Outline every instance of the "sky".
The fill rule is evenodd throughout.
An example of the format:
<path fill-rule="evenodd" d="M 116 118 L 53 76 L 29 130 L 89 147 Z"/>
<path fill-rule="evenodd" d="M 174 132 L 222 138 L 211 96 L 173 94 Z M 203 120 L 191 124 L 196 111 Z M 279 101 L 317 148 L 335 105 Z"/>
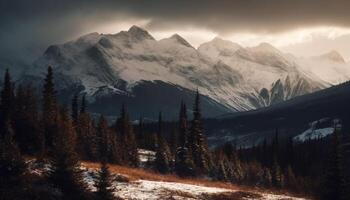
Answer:
<path fill-rule="evenodd" d="M 74 39 L 84 34 L 93 32 L 106 33 L 116 33 L 122 30 L 128 30 L 133 24 L 147 29 L 157 40 L 177 33 L 186 39 L 195 47 L 216 37 L 220 37 L 240 44 L 244 46 L 253 46 L 263 42 L 268 42 L 282 50 L 300 56 L 312 56 L 322 54 L 335 49 L 342 54 L 346 60 L 350 60 L 350 1 L 346 0 L 175 0 L 55 0 L 0 0 L 0 63 L 29 63 L 42 54 L 49 45 L 61 43 Z"/>

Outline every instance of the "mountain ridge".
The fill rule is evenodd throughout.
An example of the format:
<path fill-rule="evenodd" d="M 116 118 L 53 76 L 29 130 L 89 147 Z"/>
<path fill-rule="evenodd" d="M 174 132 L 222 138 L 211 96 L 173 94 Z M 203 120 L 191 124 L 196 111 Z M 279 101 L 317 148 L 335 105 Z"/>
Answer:
<path fill-rule="evenodd" d="M 122 91 L 132 94 L 132 90 L 136 85 L 148 82 L 160 81 L 171 86 L 194 91 L 197 87 L 203 95 L 226 108 L 226 112 L 250 110 L 271 105 L 275 103 L 289 99 L 299 95 L 310 93 L 331 86 L 335 81 L 326 80 L 313 71 L 308 71 L 308 66 L 317 61 L 329 67 L 335 63 L 331 60 L 325 61 L 321 59 L 301 61 L 280 51 L 268 43 L 263 43 L 255 47 L 245 48 L 235 43 L 218 38 L 203 44 L 196 49 L 192 45 L 179 35 L 175 34 L 168 38 L 157 40 L 145 30 L 133 25 L 128 31 L 124 31 L 114 34 L 103 34 L 93 33 L 82 36 L 77 39 L 63 44 L 51 45 L 40 58 L 35 61 L 30 69 L 26 71 L 25 76 L 42 77 L 48 65 L 52 65 L 56 74 L 63 79 L 59 81 L 59 88 L 82 88 L 79 93 L 86 94 L 91 104 L 102 94 L 109 96 L 108 91 L 98 91 L 102 88 L 109 88 L 110 94 L 114 95 L 115 91 Z M 350 78 L 350 70 L 343 74 L 345 79 Z M 340 69 L 345 70 L 345 64 L 338 64 Z M 117 93 L 122 96 L 123 92 Z"/>

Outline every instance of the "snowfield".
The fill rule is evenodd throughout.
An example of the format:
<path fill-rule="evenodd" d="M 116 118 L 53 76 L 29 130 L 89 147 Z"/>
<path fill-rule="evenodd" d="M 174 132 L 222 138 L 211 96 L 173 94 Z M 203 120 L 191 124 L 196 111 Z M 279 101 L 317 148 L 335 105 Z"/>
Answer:
<path fill-rule="evenodd" d="M 295 140 L 293 141 L 304 142 L 308 140 L 320 139 L 329 135 L 333 133 L 334 132 L 334 128 L 330 127 L 326 128 L 318 129 L 311 129 L 313 128 L 308 129 L 299 135 L 296 136 L 292 139 Z"/>

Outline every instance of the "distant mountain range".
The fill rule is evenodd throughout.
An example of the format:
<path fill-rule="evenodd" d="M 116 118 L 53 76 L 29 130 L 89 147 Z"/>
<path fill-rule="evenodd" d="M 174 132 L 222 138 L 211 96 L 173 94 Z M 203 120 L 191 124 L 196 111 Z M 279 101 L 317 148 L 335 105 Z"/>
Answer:
<path fill-rule="evenodd" d="M 216 38 L 195 48 L 183 38 L 177 34 L 161 40 L 156 40 L 144 29 L 134 26 L 127 31 L 122 31 L 116 34 L 104 34 L 92 33 L 66 43 L 48 47 L 44 54 L 33 63 L 32 67 L 28 68 L 21 77 L 20 82 L 33 82 L 37 84 L 44 76 L 48 65 L 53 66 L 56 79 L 56 85 L 60 98 L 68 102 L 74 93 L 86 94 L 88 98 L 92 112 L 114 115 L 118 112 L 121 102 L 127 103 L 131 113 L 132 118 L 136 119 L 140 115 L 151 118 L 156 118 L 157 112 L 162 110 L 166 119 L 176 119 L 180 102 L 182 98 L 187 104 L 192 105 L 194 90 L 198 89 L 203 97 L 202 107 L 205 117 L 213 117 L 236 111 L 244 111 L 269 106 L 297 96 L 314 92 L 348 80 L 350 76 L 350 65 L 346 63 L 340 54 L 335 51 L 312 58 L 298 58 L 292 55 L 284 53 L 267 43 L 263 43 L 255 47 L 243 47 L 232 42 Z"/>
<path fill-rule="evenodd" d="M 335 125 L 341 128 L 343 134 L 350 135 L 350 82 L 347 82 L 310 94 L 303 95 L 268 107 L 250 111 L 235 113 L 224 115 L 216 119 L 208 119 L 205 123 L 207 132 L 209 136 L 209 140 L 212 145 L 228 142 L 233 142 L 240 146 L 250 146 L 261 144 L 264 140 L 271 141 L 277 131 L 282 139 L 294 138 L 294 141 L 301 142 L 311 139 L 316 139 L 321 138 L 333 133 L 333 129 Z"/>

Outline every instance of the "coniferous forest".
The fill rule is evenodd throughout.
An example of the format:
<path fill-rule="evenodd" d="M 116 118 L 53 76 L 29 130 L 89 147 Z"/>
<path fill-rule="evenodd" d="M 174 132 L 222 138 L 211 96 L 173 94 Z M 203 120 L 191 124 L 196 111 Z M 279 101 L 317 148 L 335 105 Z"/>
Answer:
<path fill-rule="evenodd" d="M 131 121 L 128 114 L 127 101 L 120 109 L 119 117 L 111 122 L 106 117 L 93 115 L 89 111 L 88 103 L 84 95 L 78 94 L 73 96 L 70 105 L 62 105 L 56 97 L 54 79 L 55 73 L 49 66 L 41 89 L 28 85 L 15 85 L 8 69 L 5 74 L 3 86 L 1 90 L 0 121 L 0 200 L 22 199 L 55 200 L 104 199 L 111 200 L 117 198 L 112 194 L 110 164 L 115 164 L 135 168 L 145 168 L 161 174 L 172 174 L 182 177 L 194 177 L 274 190 L 281 190 L 309 196 L 316 199 L 335 200 L 343 200 L 350 199 L 350 163 L 349 138 L 336 123 L 333 135 L 325 138 L 307 141 L 303 143 L 295 143 L 292 138 L 281 140 L 277 128 L 272 142 L 264 141 L 261 145 L 245 148 L 230 143 L 210 149 L 203 126 L 200 94 L 197 89 L 193 105 L 187 105 L 183 102 L 179 102 L 179 116 L 177 121 L 163 121 L 165 113 L 159 112 L 158 123 L 145 123 L 141 115 L 137 122 Z M 94 181 L 96 191 L 89 190 L 80 166 L 82 160 L 101 164 Z M 43 177 L 29 173 L 28 162 L 31 158 L 39 161 L 48 168 Z M 155 159 L 145 164 L 141 163 L 138 153 L 139 148 L 155 152 Z"/>

